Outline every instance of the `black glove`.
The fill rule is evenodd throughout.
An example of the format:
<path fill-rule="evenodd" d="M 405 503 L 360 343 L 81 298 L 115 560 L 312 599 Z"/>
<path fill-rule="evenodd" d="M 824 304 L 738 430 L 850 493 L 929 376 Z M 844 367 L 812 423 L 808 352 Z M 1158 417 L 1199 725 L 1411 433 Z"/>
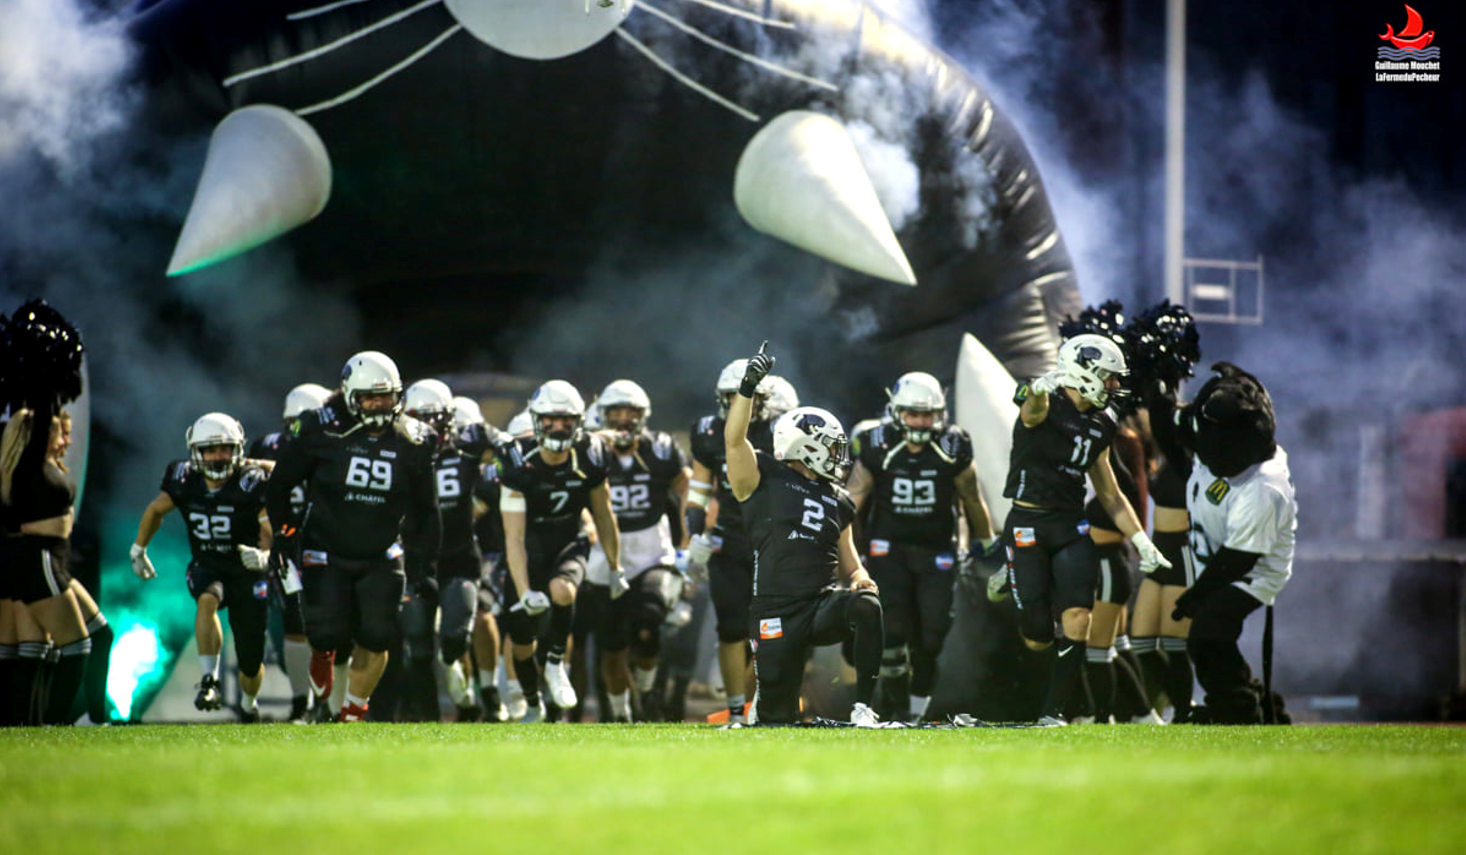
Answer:
<path fill-rule="evenodd" d="M 1204 588 L 1199 588 L 1194 586 L 1184 591 L 1177 600 L 1171 614 L 1172 620 L 1179 621 L 1195 617 L 1205 600 L 1208 590 Z"/>
<path fill-rule="evenodd" d="M 739 393 L 743 396 L 751 399 L 755 397 L 758 385 L 765 379 L 772 370 L 776 361 L 774 357 L 766 353 L 767 341 L 765 340 L 761 345 L 759 352 L 754 356 L 748 359 L 744 377 L 741 383 Z"/>
<path fill-rule="evenodd" d="M 294 526 L 287 523 L 282 525 L 273 534 L 267 572 L 271 576 L 277 579 L 281 576 L 288 561 L 298 560 L 299 552 L 299 530 Z"/>

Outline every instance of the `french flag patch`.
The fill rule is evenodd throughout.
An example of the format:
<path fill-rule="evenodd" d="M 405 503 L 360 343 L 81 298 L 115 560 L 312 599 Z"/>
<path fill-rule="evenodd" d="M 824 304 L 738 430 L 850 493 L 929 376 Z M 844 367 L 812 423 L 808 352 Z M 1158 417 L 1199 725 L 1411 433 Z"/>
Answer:
<path fill-rule="evenodd" d="M 267 599 L 269 594 L 268 583 L 264 580 L 260 580 L 253 583 L 253 588 L 252 592 L 254 597 L 259 600 L 263 600 Z"/>
<path fill-rule="evenodd" d="M 935 563 L 938 570 L 945 571 L 951 570 L 955 564 L 954 556 L 950 554 L 938 554 L 935 559 Z"/>

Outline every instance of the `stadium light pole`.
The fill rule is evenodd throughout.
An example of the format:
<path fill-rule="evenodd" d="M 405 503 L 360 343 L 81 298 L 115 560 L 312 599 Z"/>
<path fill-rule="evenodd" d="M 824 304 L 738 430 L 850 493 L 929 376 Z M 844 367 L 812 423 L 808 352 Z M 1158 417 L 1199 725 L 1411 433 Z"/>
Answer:
<path fill-rule="evenodd" d="M 1164 277 L 1165 295 L 1173 304 L 1184 305 L 1184 234 L 1185 216 L 1184 193 L 1185 169 L 1186 11 L 1186 0 L 1167 0 L 1165 171 L 1164 236 Z"/>

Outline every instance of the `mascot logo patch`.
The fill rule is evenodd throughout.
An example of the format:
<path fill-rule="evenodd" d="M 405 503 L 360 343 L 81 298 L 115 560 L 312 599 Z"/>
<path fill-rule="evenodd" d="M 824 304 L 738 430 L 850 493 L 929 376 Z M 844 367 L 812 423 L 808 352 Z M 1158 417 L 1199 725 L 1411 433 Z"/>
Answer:
<path fill-rule="evenodd" d="M 1230 486 L 1228 482 L 1223 479 L 1217 479 L 1206 489 L 1206 495 L 1209 501 L 1215 505 L 1219 505 L 1230 490 Z"/>
<path fill-rule="evenodd" d="M 782 638 L 782 626 L 780 618 L 768 618 L 760 621 L 759 628 L 759 638 L 765 640 Z"/>

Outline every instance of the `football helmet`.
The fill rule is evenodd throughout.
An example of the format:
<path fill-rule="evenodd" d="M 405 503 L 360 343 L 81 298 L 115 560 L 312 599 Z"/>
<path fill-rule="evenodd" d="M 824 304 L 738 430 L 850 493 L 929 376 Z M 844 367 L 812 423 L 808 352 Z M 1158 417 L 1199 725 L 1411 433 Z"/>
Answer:
<path fill-rule="evenodd" d="M 887 411 L 892 421 L 908 442 L 918 445 L 928 443 L 945 429 L 946 405 L 945 395 L 941 384 L 930 374 L 923 372 L 910 372 L 901 376 L 889 393 Z M 907 424 L 904 417 L 906 412 L 930 412 L 934 417 L 930 427 L 914 427 Z"/>
<path fill-rule="evenodd" d="M 417 381 L 408 387 L 404 396 L 404 410 L 413 417 L 430 425 L 442 437 L 447 437 L 454 417 L 453 396 L 448 386 L 440 380 L 430 378 Z"/>
<path fill-rule="evenodd" d="M 241 424 L 231 416 L 217 411 L 200 416 L 186 432 L 186 441 L 189 447 L 192 465 L 209 479 L 223 480 L 232 476 L 242 463 L 244 454 L 245 435 Z M 227 464 L 207 463 L 202 455 L 205 449 L 222 445 L 233 447 L 232 455 Z"/>
<path fill-rule="evenodd" d="M 356 354 L 349 359 L 343 368 L 341 389 L 348 411 L 368 427 L 384 427 L 390 425 L 403 410 L 402 384 L 399 371 L 391 358 L 378 351 L 365 351 Z M 359 398 L 364 395 L 389 394 L 393 396 L 393 405 L 389 410 L 367 412 L 361 408 Z"/>
<path fill-rule="evenodd" d="M 1064 341 L 1059 350 L 1057 371 L 1062 375 L 1063 385 L 1074 389 L 1093 406 L 1103 407 L 1109 402 L 1110 394 L 1106 387 L 1106 380 L 1112 376 L 1123 376 L 1128 373 L 1126 357 L 1120 346 L 1113 339 L 1097 334 L 1087 333 L 1074 336 Z"/>
<path fill-rule="evenodd" d="M 585 405 L 582 397 L 573 385 L 563 380 L 550 380 L 539 387 L 530 398 L 528 410 L 531 417 L 534 434 L 541 448 L 551 451 L 568 451 L 581 436 L 585 417 Z M 545 424 L 545 419 L 550 416 L 565 416 L 573 418 L 574 422 L 572 429 L 550 431 Z"/>
<path fill-rule="evenodd" d="M 614 432 L 613 446 L 619 450 L 624 450 L 633 446 L 644 429 L 652 410 L 649 396 L 640 385 L 630 379 L 619 379 L 608 384 L 598 397 L 596 406 L 600 427 Z M 636 413 L 630 418 L 615 422 L 611 421 L 609 411 L 619 407 L 628 408 Z"/>
<path fill-rule="evenodd" d="M 775 419 L 790 411 L 799 407 L 800 403 L 797 391 L 791 382 L 778 375 L 769 375 L 765 381 L 769 390 L 765 403 L 765 414 L 768 419 Z"/>
<path fill-rule="evenodd" d="M 796 461 L 808 466 L 817 476 L 834 481 L 844 481 L 848 466 L 848 439 L 839 421 L 830 411 L 814 407 L 799 407 L 783 415 L 773 425 L 773 449 L 775 458 L 784 461 Z"/>
<path fill-rule="evenodd" d="M 511 418 L 506 426 L 506 432 L 513 436 L 520 436 L 531 433 L 533 430 L 532 418 L 528 409 L 526 408 Z"/>
<path fill-rule="evenodd" d="M 324 405 L 331 393 L 327 388 L 315 383 L 303 383 L 290 390 L 285 398 L 282 418 L 287 422 L 299 416 L 302 412 L 318 409 Z"/>
<path fill-rule="evenodd" d="M 452 425 L 456 429 L 461 429 L 473 424 L 481 424 L 486 422 L 478 403 L 472 399 L 461 395 L 452 397 L 453 413 Z"/>
<path fill-rule="evenodd" d="M 715 388 L 719 417 L 726 420 L 732 396 L 739 392 L 746 371 L 748 359 L 740 358 L 728 363 L 719 374 Z M 766 377 L 758 385 L 753 403 L 751 421 L 755 422 L 767 420 L 766 405 L 771 389 L 770 378 Z"/>

